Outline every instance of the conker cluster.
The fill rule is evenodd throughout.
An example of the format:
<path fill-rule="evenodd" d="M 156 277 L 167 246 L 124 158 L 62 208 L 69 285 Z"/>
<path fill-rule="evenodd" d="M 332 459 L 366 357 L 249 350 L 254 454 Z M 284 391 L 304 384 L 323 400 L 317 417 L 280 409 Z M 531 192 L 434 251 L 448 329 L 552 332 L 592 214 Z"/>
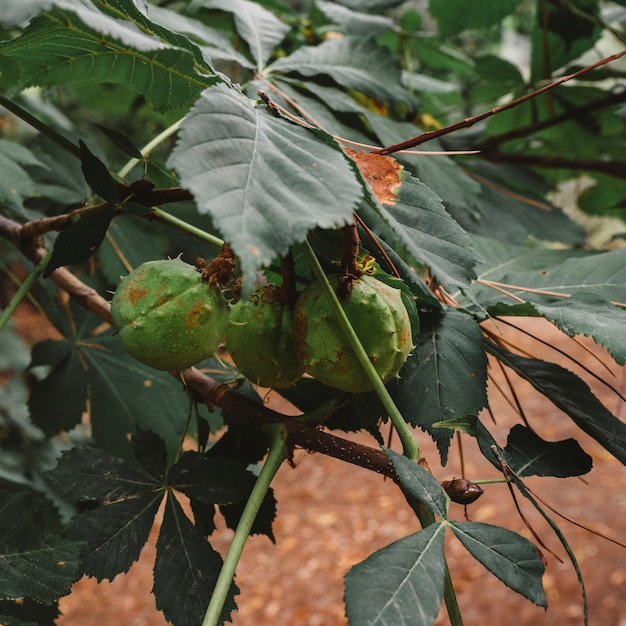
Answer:
<path fill-rule="evenodd" d="M 218 286 L 209 284 L 195 267 L 177 259 L 144 263 L 121 281 L 111 303 L 111 314 L 123 346 L 132 357 L 156 369 L 175 371 L 189 367 L 215 354 L 223 338 L 236 367 L 250 381 L 264 387 L 282 388 L 295 384 L 305 373 L 332 387 L 353 393 L 371 390 L 372 385 L 350 346 L 319 284 L 314 282 L 302 292 L 295 303 L 285 302 L 278 287 L 268 286 L 258 287 L 248 299 L 229 306 Z M 400 291 L 366 274 L 353 282 L 350 295 L 341 305 L 376 371 L 385 383 L 397 376 L 413 348 L 409 315 L 402 301 Z M 338 286 L 339 276 L 330 276 L 329 280 L 334 289 Z"/>

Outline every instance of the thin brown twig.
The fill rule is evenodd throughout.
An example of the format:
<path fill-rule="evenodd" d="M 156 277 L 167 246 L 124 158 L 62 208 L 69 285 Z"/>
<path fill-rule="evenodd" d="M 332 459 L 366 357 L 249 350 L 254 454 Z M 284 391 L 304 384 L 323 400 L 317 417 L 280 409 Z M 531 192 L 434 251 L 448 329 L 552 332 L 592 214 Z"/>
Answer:
<path fill-rule="evenodd" d="M 493 108 L 478 115 L 470 117 L 443 128 L 428 132 L 392 145 L 373 151 L 377 154 L 388 154 L 412 148 L 432 140 L 462 129 L 471 127 L 477 123 L 494 115 L 513 108 L 535 97 L 569 81 L 579 77 L 590 71 L 619 59 L 626 55 L 626 49 L 601 60 L 576 72 L 563 77 L 510 102 Z"/>

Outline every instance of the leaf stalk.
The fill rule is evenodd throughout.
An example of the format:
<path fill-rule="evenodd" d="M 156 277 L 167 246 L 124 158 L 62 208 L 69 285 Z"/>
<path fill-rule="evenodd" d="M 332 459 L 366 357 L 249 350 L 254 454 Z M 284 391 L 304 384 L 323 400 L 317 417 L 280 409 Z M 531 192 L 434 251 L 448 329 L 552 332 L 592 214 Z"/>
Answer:
<path fill-rule="evenodd" d="M 266 431 L 271 437 L 269 453 L 253 488 L 236 529 L 220 572 L 219 576 L 203 621 L 201 626 L 218 626 L 226 599 L 228 595 L 237 565 L 257 514 L 273 479 L 282 463 L 288 457 L 287 430 L 283 425 L 274 424 L 266 426 Z"/>

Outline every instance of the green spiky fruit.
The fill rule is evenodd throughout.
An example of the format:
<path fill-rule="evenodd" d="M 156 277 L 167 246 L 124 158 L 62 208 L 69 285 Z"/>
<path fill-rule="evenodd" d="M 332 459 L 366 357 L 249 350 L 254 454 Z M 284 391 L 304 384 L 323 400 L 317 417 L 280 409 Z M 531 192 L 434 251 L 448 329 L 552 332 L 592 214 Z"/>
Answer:
<path fill-rule="evenodd" d="M 248 300 L 239 302 L 231 308 L 230 318 L 231 324 L 226 333 L 226 345 L 233 360 L 241 373 L 253 382 L 263 387 L 282 388 L 290 386 L 299 380 L 304 372 L 304 368 L 298 359 L 293 341 L 292 326 L 293 307 L 280 301 L 279 290 L 271 285 L 255 289 Z"/>
<path fill-rule="evenodd" d="M 177 259 L 146 262 L 122 279 L 111 302 L 111 315 L 124 348 L 134 358 L 156 369 L 171 371 L 178 371 L 191 366 L 214 354 L 224 334 L 228 321 L 228 307 L 219 288 L 208 285 L 194 266 Z"/>
<path fill-rule="evenodd" d="M 313 283 L 299 296 L 294 313 L 294 339 L 299 358 L 303 363 L 307 373 L 326 385 L 350 392 L 364 392 L 373 388 L 337 321 L 336 317 L 318 283 Z M 372 363 L 382 380 L 386 382 L 398 374 L 413 347 L 409 315 L 402 301 L 400 290 L 391 287 L 372 277 L 365 275 L 353 283 L 352 293 L 341 305 Z M 338 277 L 329 277 L 331 285 L 336 289 Z"/>

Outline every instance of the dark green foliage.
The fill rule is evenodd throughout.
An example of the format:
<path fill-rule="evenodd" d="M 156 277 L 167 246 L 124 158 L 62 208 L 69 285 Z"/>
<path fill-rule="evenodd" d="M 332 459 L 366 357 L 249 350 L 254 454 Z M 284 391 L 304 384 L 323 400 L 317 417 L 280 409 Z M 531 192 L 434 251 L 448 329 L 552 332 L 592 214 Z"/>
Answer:
<path fill-rule="evenodd" d="M 275 422 L 286 422 L 280 437 L 306 434 L 307 447 L 345 459 L 350 449 L 330 431 L 367 431 L 381 445 L 389 422 L 401 435 L 405 422 L 435 440 L 445 465 L 454 431 L 476 438 L 483 455 L 545 520 L 569 556 L 587 603 L 580 568 L 564 534 L 523 482 L 527 476 L 573 477 L 588 474 L 594 461 L 573 438 L 548 442 L 532 419 L 512 426 L 501 448 L 477 416 L 488 405 L 487 382 L 492 359 L 514 371 L 625 465 L 626 427 L 573 371 L 499 341 L 486 324 L 508 316 L 544 318 L 569 337 L 589 336 L 619 365 L 626 363 L 626 250 L 591 249 L 583 226 L 558 205 L 553 192 L 586 185 L 571 201 L 590 214 L 626 218 L 623 65 L 597 62 L 596 49 L 614 30 L 600 1 L 431 0 L 422 14 L 396 0 L 348 0 L 282 4 L 274 0 L 202 0 L 163 2 L 148 0 L 1 0 L 0 103 L 14 115 L 0 118 L 0 267 L 11 283 L 22 281 L 21 257 L 36 265 L 52 249 L 43 277 L 29 292 L 60 335 L 27 348 L 11 327 L 1 327 L 0 445 L 0 622 L 52 626 L 58 614 L 56 602 L 83 573 L 103 581 L 130 569 L 149 537 L 157 537 L 153 591 L 159 608 L 175 626 L 201 623 L 224 563 L 209 542 L 218 522 L 275 539 L 272 526 L 278 506 L 271 490 L 260 497 L 251 464 L 260 463 L 277 440 Z M 267 411 L 264 394 L 217 358 L 201 362 L 204 385 L 189 371 L 173 375 L 146 367 L 125 354 L 109 321 L 107 303 L 122 276 L 145 261 L 182 255 L 187 262 L 214 259 L 225 241 L 234 254 L 214 277 L 233 301 L 260 284 L 285 282 L 293 299 L 319 274 L 307 254 L 307 241 L 326 274 L 365 272 L 401 289 L 416 345 L 398 377 L 376 392 L 350 395 L 306 377 L 280 394 L 304 414 L 289 418 Z M 541 607 L 548 603 L 540 580 L 545 568 L 533 543 L 502 527 L 449 519 L 448 500 L 438 478 L 407 455 L 365 446 L 349 460 L 391 474 L 424 528 L 379 550 L 347 573 L 345 599 L 349 626 L 433 625 L 443 598 L 450 602 L 443 537 L 449 528 L 473 557 L 505 584 Z M 237 585 L 230 581 L 219 589 L 221 624 L 236 610 Z M 528 44 L 526 59 L 509 58 L 500 42 L 513 34 Z M 585 69 L 578 79 L 537 94 L 549 81 Z M 384 159 L 371 152 L 411 139 L 408 152 L 391 149 Z M 2 289 L 0 305 L 11 313 L 17 300 Z M 624 0 L 617 1 L 609 19 L 624 20 Z M 345 238 L 355 217 L 360 241 Z M 357 163 L 344 148 L 370 153 Z M 161 505 L 163 522 L 153 525 Z"/>

